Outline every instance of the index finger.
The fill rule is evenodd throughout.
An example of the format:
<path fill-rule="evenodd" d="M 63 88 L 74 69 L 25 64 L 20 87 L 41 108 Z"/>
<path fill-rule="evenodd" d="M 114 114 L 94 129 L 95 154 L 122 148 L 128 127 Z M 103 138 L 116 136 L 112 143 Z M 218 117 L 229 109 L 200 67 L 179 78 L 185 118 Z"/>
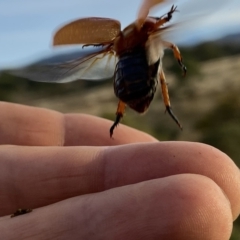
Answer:
<path fill-rule="evenodd" d="M 90 146 L 107 146 L 139 142 L 156 142 L 157 140 L 147 134 L 132 128 L 125 126 L 121 124 L 114 132 L 114 139 L 111 139 L 109 135 L 109 130 L 112 124 L 112 122 L 108 120 L 84 114 L 63 114 L 56 111 L 10 103 L 0 102 L 0 109 L 1 114 L 0 123 L 0 144 L 22 145 L 29 146 Z"/>

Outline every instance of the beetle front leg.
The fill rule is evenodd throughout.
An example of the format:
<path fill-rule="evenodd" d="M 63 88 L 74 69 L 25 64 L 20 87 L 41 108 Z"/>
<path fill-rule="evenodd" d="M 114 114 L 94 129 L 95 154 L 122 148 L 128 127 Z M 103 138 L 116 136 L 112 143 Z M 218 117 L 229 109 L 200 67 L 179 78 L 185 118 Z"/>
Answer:
<path fill-rule="evenodd" d="M 123 101 L 120 100 L 118 104 L 118 106 L 116 114 L 116 119 L 113 125 L 111 126 L 110 131 L 110 136 L 112 139 L 113 132 L 115 128 L 116 128 L 124 114 L 126 105 Z"/>
<path fill-rule="evenodd" d="M 159 18 L 155 25 L 156 28 L 159 28 L 160 27 L 171 20 L 172 18 L 173 13 L 177 11 L 177 6 L 175 6 L 173 5 L 170 10 L 166 15 L 163 15 L 166 17 L 163 17 Z"/>
<path fill-rule="evenodd" d="M 164 103 L 166 107 L 166 110 L 175 122 L 176 122 L 180 129 L 182 129 L 182 127 L 179 121 L 175 115 L 174 114 L 171 108 L 169 95 L 168 93 L 168 89 L 165 77 L 163 70 L 161 70 L 160 75 L 160 81 L 162 93 Z"/>
<path fill-rule="evenodd" d="M 169 48 L 171 48 L 174 54 L 174 56 L 177 60 L 179 64 L 182 69 L 184 77 L 186 75 L 187 69 L 185 65 L 183 64 L 181 54 L 178 48 L 175 44 L 169 42 L 163 41 L 162 42 L 164 46 L 164 47 Z"/>

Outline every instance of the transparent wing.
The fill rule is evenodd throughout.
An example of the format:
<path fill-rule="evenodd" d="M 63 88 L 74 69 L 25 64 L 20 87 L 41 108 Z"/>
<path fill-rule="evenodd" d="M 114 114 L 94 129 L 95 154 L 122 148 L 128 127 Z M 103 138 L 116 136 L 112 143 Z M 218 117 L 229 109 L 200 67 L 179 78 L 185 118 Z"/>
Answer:
<path fill-rule="evenodd" d="M 212 26 L 208 25 L 207 24 L 210 18 L 212 22 L 213 15 L 225 6 L 231 5 L 235 0 L 228 0 L 230 1 L 222 0 L 167 0 L 143 0 L 143 1 L 138 13 L 136 23 L 139 28 L 147 17 L 149 13 L 158 17 L 163 15 L 158 13 L 157 9 L 162 13 L 167 13 L 170 9 L 173 4 L 177 7 L 178 12 L 174 12 L 173 17 L 170 22 L 171 26 L 164 33 L 165 38 L 174 39 L 173 41 L 184 39 L 184 29 L 188 30 L 189 35 L 192 32 L 197 35 L 196 33 L 196 29 L 202 27 L 198 30 L 202 32 L 205 25 L 205 31 Z M 221 16 L 217 24 L 216 22 L 216 27 L 220 28 L 222 23 L 226 22 L 227 16 Z M 231 13 L 229 11 L 229 16 Z"/>
<path fill-rule="evenodd" d="M 171 3 L 167 5 L 165 3 L 163 7 L 167 10 L 172 3 L 177 6 L 177 12 L 175 13 L 171 22 L 175 23 L 184 22 L 188 22 L 190 26 L 191 25 L 196 21 L 203 21 L 204 17 L 208 18 L 229 3 L 235 1 L 233 0 L 226 1 L 224 0 L 210 0 L 212 1 L 206 0 L 175 0 L 174 2 L 170 1 L 167 1 Z"/>
<path fill-rule="evenodd" d="M 216 13 L 228 4 L 234 1 L 234 0 L 225 1 L 225 0 L 176 0 L 174 1 L 168 0 L 162 2 L 154 11 L 154 15 L 163 16 L 156 11 L 157 9 L 163 13 L 167 13 L 170 9 L 173 2 L 176 7 L 177 5 L 177 11 L 173 13 L 173 16 L 169 23 L 163 26 L 167 28 L 163 31 L 159 31 L 162 37 L 166 39 L 171 39 L 171 41 L 175 41 L 175 39 L 183 39 L 183 35 L 187 33 L 183 31 L 185 30 L 187 31 L 188 36 L 193 32 L 197 32 L 199 29 L 199 36 L 202 30 L 200 26 L 205 26 L 205 29 L 210 29 L 210 20 L 213 16 Z M 226 12 L 226 16 L 227 18 L 227 10 Z M 209 22 L 209 25 L 206 24 Z"/>
<path fill-rule="evenodd" d="M 19 68 L 8 70 L 9 73 L 13 75 L 26 78 L 33 81 L 46 82 L 53 82 L 62 83 L 74 81 L 79 80 L 102 80 L 109 79 L 113 76 L 115 68 L 116 63 L 116 59 L 115 54 L 106 47 L 87 47 L 82 49 L 80 45 L 80 48 L 72 50 L 65 51 L 54 50 L 55 54 L 52 55 L 35 62 L 35 63 Z"/>
<path fill-rule="evenodd" d="M 105 18 L 84 18 L 72 22 L 60 28 L 55 34 L 53 38 L 53 45 L 79 44 L 95 44 L 108 43 L 112 42 L 115 38 L 121 31 L 121 26 L 119 21 L 113 19 Z"/>

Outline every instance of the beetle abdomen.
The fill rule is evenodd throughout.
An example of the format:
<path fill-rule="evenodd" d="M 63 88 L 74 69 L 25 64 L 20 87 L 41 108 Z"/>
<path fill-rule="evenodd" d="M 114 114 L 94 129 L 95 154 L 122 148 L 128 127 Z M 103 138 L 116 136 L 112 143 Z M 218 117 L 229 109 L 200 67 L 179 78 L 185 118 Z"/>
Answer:
<path fill-rule="evenodd" d="M 160 62 L 160 58 L 155 64 L 149 66 L 147 60 L 145 49 L 141 48 L 130 52 L 127 52 L 121 55 L 117 64 L 114 77 L 114 88 L 115 94 L 118 98 L 124 102 L 130 107 L 140 113 L 145 112 L 149 106 L 154 96 L 154 95 L 158 81 L 158 70 Z"/>

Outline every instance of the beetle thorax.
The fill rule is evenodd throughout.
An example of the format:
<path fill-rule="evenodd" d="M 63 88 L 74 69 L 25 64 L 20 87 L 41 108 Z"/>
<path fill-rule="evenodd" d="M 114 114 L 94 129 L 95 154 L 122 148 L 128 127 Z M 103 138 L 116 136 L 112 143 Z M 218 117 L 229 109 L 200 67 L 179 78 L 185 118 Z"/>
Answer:
<path fill-rule="evenodd" d="M 116 39 L 114 43 L 114 49 L 118 55 L 120 55 L 125 52 L 131 51 L 135 48 L 137 48 L 145 46 L 149 36 L 149 29 L 143 26 L 142 28 L 138 29 L 135 23 L 132 23 L 124 29 Z"/>

